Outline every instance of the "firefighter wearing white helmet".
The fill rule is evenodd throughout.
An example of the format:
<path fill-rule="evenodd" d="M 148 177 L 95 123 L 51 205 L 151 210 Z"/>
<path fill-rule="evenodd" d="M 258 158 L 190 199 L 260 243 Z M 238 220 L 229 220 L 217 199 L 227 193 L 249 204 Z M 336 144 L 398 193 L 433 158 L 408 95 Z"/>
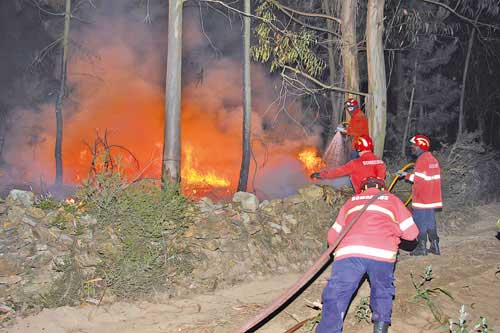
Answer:
<path fill-rule="evenodd" d="M 439 241 L 436 224 L 435 213 L 435 209 L 442 209 L 442 201 L 440 167 L 438 160 L 429 152 L 430 144 L 430 139 L 424 135 L 419 134 L 414 136 L 410 140 L 412 153 L 416 158 L 415 167 L 413 173 L 399 172 L 400 176 L 413 183 L 412 192 L 412 200 L 413 218 L 419 229 L 418 244 L 414 251 L 410 255 L 427 255 L 429 252 L 438 255 L 440 254 Z M 430 249 L 426 248 L 427 238 L 429 238 L 430 244 Z"/>

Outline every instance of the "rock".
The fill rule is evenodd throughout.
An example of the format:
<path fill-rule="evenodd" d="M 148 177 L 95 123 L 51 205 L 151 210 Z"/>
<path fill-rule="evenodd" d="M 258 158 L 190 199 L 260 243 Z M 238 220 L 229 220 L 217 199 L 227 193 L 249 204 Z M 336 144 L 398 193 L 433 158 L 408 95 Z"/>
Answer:
<path fill-rule="evenodd" d="M 15 202 L 19 203 L 25 207 L 29 207 L 33 206 L 35 197 L 34 193 L 27 191 L 26 191 L 15 189 L 11 190 L 7 198 L 7 203 Z"/>
<path fill-rule="evenodd" d="M 96 225 L 97 223 L 97 219 L 94 217 L 87 214 L 82 216 L 81 216 L 79 221 L 82 225 L 87 226 Z"/>
<path fill-rule="evenodd" d="M 8 206 L 4 204 L 0 204 L 0 214 L 4 214 L 7 210 L 7 208 Z"/>
<path fill-rule="evenodd" d="M 15 284 L 21 281 L 22 279 L 20 276 L 16 275 L 11 275 L 13 276 L 0 277 L 0 284 L 10 285 Z"/>
<path fill-rule="evenodd" d="M 36 207 L 28 207 L 30 208 L 26 209 L 26 213 L 30 216 L 36 219 L 41 220 L 46 216 L 45 212 L 41 209 Z"/>
<path fill-rule="evenodd" d="M 0 256 L 0 276 L 3 277 L 14 275 L 15 275 L 22 272 L 21 262 L 22 258 L 17 258 L 10 256 L 2 256 L 4 255 Z"/>
<path fill-rule="evenodd" d="M 319 186 L 312 184 L 299 189 L 298 191 L 301 196 L 306 200 L 311 201 L 318 200 L 323 198 L 323 188 Z"/>
<path fill-rule="evenodd" d="M 215 250 L 219 249 L 219 242 L 215 240 L 210 240 L 202 243 L 202 247 L 211 251 L 217 251 Z"/>
<path fill-rule="evenodd" d="M 254 212 L 259 208 L 259 202 L 255 194 L 246 192 L 236 192 L 233 197 L 233 202 L 241 203 L 242 208 L 249 211 Z"/>
<path fill-rule="evenodd" d="M 36 227 L 38 223 L 38 221 L 37 221 L 31 217 L 29 216 L 24 216 L 22 219 L 23 222 L 31 226 L 32 227 Z"/>

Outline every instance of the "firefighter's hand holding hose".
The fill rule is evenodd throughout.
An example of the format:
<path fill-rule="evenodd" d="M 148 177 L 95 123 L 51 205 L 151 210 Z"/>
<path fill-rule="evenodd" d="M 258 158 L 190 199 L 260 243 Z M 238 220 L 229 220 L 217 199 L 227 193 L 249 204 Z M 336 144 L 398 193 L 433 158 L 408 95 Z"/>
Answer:
<path fill-rule="evenodd" d="M 405 171 L 398 170 L 396 173 L 398 176 L 398 178 L 404 178 L 406 177 L 408 173 Z"/>
<path fill-rule="evenodd" d="M 315 179 L 322 179 L 322 178 L 319 172 L 315 172 L 311 174 L 310 177 L 310 178 L 314 180 Z"/>

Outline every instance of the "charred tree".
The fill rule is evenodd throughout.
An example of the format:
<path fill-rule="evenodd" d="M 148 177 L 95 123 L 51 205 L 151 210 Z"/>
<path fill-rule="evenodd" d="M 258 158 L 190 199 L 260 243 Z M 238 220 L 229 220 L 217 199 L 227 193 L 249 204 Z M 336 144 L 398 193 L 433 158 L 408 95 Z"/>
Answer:
<path fill-rule="evenodd" d="M 56 123 L 55 159 L 56 165 L 56 171 L 55 184 L 58 186 L 62 184 L 63 180 L 62 150 L 63 130 L 63 126 L 62 107 L 66 92 L 67 72 L 67 66 L 69 43 L 69 35 L 71 19 L 71 0 L 66 0 L 65 7 L 65 20 L 63 37 L 61 46 L 62 48 L 60 76 L 60 85 L 55 105 Z"/>
<path fill-rule="evenodd" d="M 377 155 L 382 158 L 384 146 L 386 123 L 387 102 L 386 89 L 386 75 L 384 55 L 383 44 L 382 40 L 384 27 L 384 6 L 385 0 L 369 0 L 367 10 L 367 21 L 366 28 L 367 50 L 368 84 L 368 91 L 370 95 L 366 110 L 369 121 L 369 126 L 370 134 L 374 141 L 374 151 Z"/>
<path fill-rule="evenodd" d="M 250 37 L 251 19 L 250 21 L 251 7 L 250 0 L 244 0 L 244 11 L 246 15 L 243 19 L 243 98 L 243 110 L 242 143 L 242 159 L 238 187 L 238 191 L 247 191 L 247 185 L 249 172 L 251 148 L 251 89 L 250 58 L 251 54 L 250 45 Z"/>
<path fill-rule="evenodd" d="M 169 0 L 169 6 L 168 29 L 168 47 L 165 95 L 164 144 L 162 164 L 162 172 L 161 179 L 162 187 L 164 190 L 169 182 L 180 182 L 181 137 L 181 77 L 182 55 L 182 26 L 183 0 Z"/>

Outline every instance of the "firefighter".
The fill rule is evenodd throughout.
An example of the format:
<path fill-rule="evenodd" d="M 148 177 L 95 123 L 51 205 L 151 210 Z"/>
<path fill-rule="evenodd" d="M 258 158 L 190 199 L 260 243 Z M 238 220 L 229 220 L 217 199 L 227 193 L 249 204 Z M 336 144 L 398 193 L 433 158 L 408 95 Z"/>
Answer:
<path fill-rule="evenodd" d="M 359 157 L 355 145 L 359 136 L 369 136 L 368 122 L 367 118 L 363 112 L 359 107 L 359 104 L 357 100 L 350 98 L 345 102 L 345 109 L 349 112 L 350 120 L 346 128 L 342 126 L 337 127 L 337 131 L 338 131 L 351 137 L 352 149 L 349 158 L 351 160 Z"/>
<path fill-rule="evenodd" d="M 358 136 L 354 146 L 360 156 L 359 158 L 352 160 L 341 166 L 316 172 L 310 175 L 311 179 L 331 179 L 346 175 L 350 176 L 351 182 L 355 192 L 358 195 L 361 191 L 361 181 L 366 178 L 372 177 L 376 178 L 385 179 L 386 173 L 386 167 L 384 162 L 373 153 L 373 143 L 371 137 L 362 135 L 363 136 Z"/>
<path fill-rule="evenodd" d="M 436 224 L 435 213 L 435 209 L 442 209 L 441 179 L 440 174 L 440 165 L 437 159 L 429 152 L 430 144 L 430 139 L 424 135 L 419 134 L 414 136 L 410 139 L 411 147 L 411 153 L 416 159 L 415 166 L 412 173 L 398 171 L 398 175 L 413 183 L 412 190 L 412 202 L 413 218 L 419 229 L 418 246 L 409 254 L 418 256 L 423 255 L 427 255 L 428 251 L 433 254 L 440 255 L 439 241 Z M 429 238 L 430 244 L 429 250 L 426 249 L 427 237 Z"/>
<path fill-rule="evenodd" d="M 395 290 L 393 283 L 395 263 L 400 239 L 413 240 L 418 236 L 418 230 L 409 211 L 401 200 L 390 192 L 385 192 L 369 205 L 339 244 L 335 250 L 331 276 L 322 293 L 322 318 L 315 333 L 341 333 L 345 315 L 352 297 L 358 288 L 362 278 L 367 274 L 370 282 L 370 303 L 375 333 L 387 333 L 391 320 L 392 307 Z M 355 195 L 341 207 L 335 222 L 328 232 L 328 244 L 332 245 L 342 231 L 373 196 L 385 190 L 384 180 L 369 177 L 361 183 L 362 192 Z"/>

